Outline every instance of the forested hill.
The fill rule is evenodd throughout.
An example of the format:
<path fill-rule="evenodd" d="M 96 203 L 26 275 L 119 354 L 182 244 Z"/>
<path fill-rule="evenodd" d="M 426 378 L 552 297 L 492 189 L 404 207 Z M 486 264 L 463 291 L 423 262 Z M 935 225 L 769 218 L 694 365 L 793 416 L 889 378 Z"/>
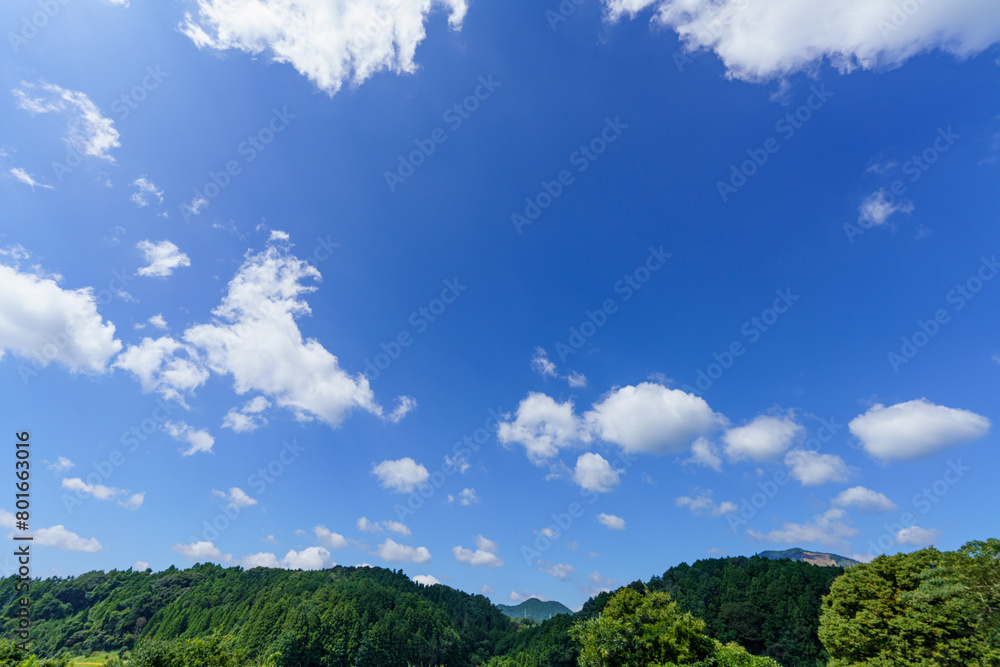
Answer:
<path fill-rule="evenodd" d="M 504 614 L 512 618 L 529 618 L 540 622 L 554 617 L 561 614 L 572 614 L 573 612 L 564 605 L 556 601 L 543 601 L 537 598 L 530 598 L 515 606 L 499 604 L 497 606 Z"/>
<path fill-rule="evenodd" d="M 439 584 L 428 587 L 412 582 L 404 573 L 380 568 L 336 568 L 310 572 L 260 568 L 246 570 L 202 563 L 186 570 L 168 569 L 160 573 L 124 571 L 92 572 L 77 577 L 40 580 L 31 582 L 33 648 L 38 654 L 51 656 L 63 652 L 78 655 L 100 650 L 115 651 L 133 646 L 137 635 L 154 640 L 200 637 L 216 631 L 232 635 L 235 645 L 257 656 L 280 650 L 288 664 L 382 666 L 411 664 L 464 666 L 483 663 L 508 634 L 515 632 L 512 622 L 482 595 L 470 595 Z M 17 605 L 8 605 L 0 619 L 4 636 L 10 636 L 16 624 Z M 15 576 L 0 582 L 0 600 L 14 597 Z"/>

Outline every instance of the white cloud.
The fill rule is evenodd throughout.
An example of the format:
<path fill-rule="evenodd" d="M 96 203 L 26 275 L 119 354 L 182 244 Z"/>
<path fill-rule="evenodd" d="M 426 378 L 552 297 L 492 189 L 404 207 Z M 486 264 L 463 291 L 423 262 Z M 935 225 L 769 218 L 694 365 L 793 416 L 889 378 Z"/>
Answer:
<path fill-rule="evenodd" d="M 190 559 L 203 562 L 208 561 L 224 562 L 227 563 L 232 562 L 232 556 L 229 554 L 224 554 L 210 541 L 198 541 L 188 544 L 176 544 L 171 547 L 172 550 Z"/>
<path fill-rule="evenodd" d="M 586 577 L 590 585 L 581 587 L 581 591 L 592 598 L 602 592 L 609 592 L 620 586 L 620 582 L 616 579 L 602 576 L 599 572 L 593 571 Z"/>
<path fill-rule="evenodd" d="M 274 553 L 267 552 L 260 552 L 262 553 L 250 554 L 244 557 L 241 561 L 241 565 L 246 569 L 251 569 L 255 567 L 278 568 L 282 567 Z"/>
<path fill-rule="evenodd" d="M 503 565 L 504 561 L 498 554 L 498 547 L 497 543 L 487 539 L 480 535 L 476 538 L 476 551 L 459 546 L 453 547 L 453 553 L 457 561 L 474 566 L 499 567 Z"/>
<path fill-rule="evenodd" d="M 58 473 L 64 472 L 76 466 L 72 461 L 65 457 L 59 456 L 56 462 L 47 466 L 48 469 L 51 469 Z"/>
<path fill-rule="evenodd" d="M 361 373 L 353 377 L 340 367 L 338 359 L 314 339 L 303 340 L 295 319 L 311 314 L 311 310 L 301 296 L 316 289 L 302 284 L 304 279 L 321 279 L 318 270 L 306 262 L 288 254 L 287 249 L 270 244 L 262 253 L 249 254 L 231 283 L 221 305 L 213 310 L 214 323 L 192 326 L 182 335 L 185 341 L 202 352 L 207 366 L 217 374 L 233 376 L 234 389 L 239 394 L 256 391 L 268 396 L 277 406 L 291 410 L 299 421 L 319 419 L 335 429 L 353 408 L 361 408 L 381 418 L 387 418 L 381 406 L 376 403 L 367 379 Z M 412 399 L 401 396 L 399 409 L 387 417 L 394 422 L 413 407 Z"/>
<path fill-rule="evenodd" d="M 626 526 L 626 523 L 624 519 L 615 515 L 603 513 L 601 513 L 597 516 L 597 520 L 606 527 L 613 530 L 624 530 Z"/>
<path fill-rule="evenodd" d="M 317 539 L 322 543 L 334 549 L 342 549 L 347 547 L 348 543 L 346 539 L 343 535 L 333 532 L 321 525 L 316 525 L 314 529 Z"/>
<path fill-rule="evenodd" d="M 251 497 L 239 487 L 231 487 L 227 493 L 219 490 L 213 490 L 211 494 L 224 499 L 238 507 L 248 507 L 258 504 L 257 500 Z"/>
<path fill-rule="evenodd" d="M 410 578 L 415 582 L 422 585 L 427 586 L 437 585 L 441 583 L 437 578 L 431 575 L 416 575 Z"/>
<path fill-rule="evenodd" d="M 182 451 L 182 456 L 189 456 L 199 452 L 204 452 L 211 453 L 214 443 L 214 439 L 208 431 L 195 429 L 184 422 L 173 422 L 169 421 L 164 423 L 163 429 L 173 438 L 180 442 L 185 442 L 189 445 L 188 449 Z"/>
<path fill-rule="evenodd" d="M 887 407 L 878 404 L 854 419 L 848 425 L 852 434 L 860 440 L 866 452 L 884 462 L 896 459 L 912 459 L 931 454 L 944 448 L 969 442 L 985 436 L 991 426 L 990 419 L 966 410 L 945 407 L 931 403 L 925 397 Z"/>
<path fill-rule="evenodd" d="M 535 351 L 531 359 L 531 366 L 534 371 L 545 377 L 558 377 L 556 365 L 550 361 L 545 350 L 539 346 Z"/>
<path fill-rule="evenodd" d="M 43 367 L 54 361 L 58 361 L 74 373 L 81 372 L 99 374 L 106 372 L 110 359 L 122 349 L 122 343 L 115 338 L 115 325 L 103 320 L 97 309 L 97 301 L 91 287 L 66 291 L 57 284 L 58 275 L 53 277 L 21 272 L 17 267 L 0 264 L 0 337 L 0 359 L 8 350 Z M 26 253 L 19 249 L 15 252 L 4 253 L 19 259 L 26 259 Z"/>
<path fill-rule="evenodd" d="M 163 190 L 158 188 L 147 176 L 142 175 L 131 184 L 138 189 L 131 195 L 130 199 L 140 207 L 145 207 L 150 203 L 151 199 L 156 198 L 159 203 L 163 203 Z"/>
<path fill-rule="evenodd" d="M 895 539 L 898 543 L 905 544 L 921 548 L 927 547 L 933 545 L 939 536 L 939 532 L 932 529 L 926 529 L 916 526 L 910 526 L 903 528 L 896 532 Z"/>
<path fill-rule="evenodd" d="M 138 509 L 144 501 L 144 493 L 132 494 L 130 490 L 110 487 L 98 484 L 91 485 L 80 478 L 64 478 L 61 483 L 61 488 L 81 494 L 89 495 L 99 500 L 116 500 L 120 506 L 133 510 Z"/>
<path fill-rule="evenodd" d="M 489 595 L 495 592 L 490 586 L 484 584 L 479 588 L 479 593 L 483 595 Z"/>
<path fill-rule="evenodd" d="M 624 472 L 623 470 L 615 470 L 605 458 L 595 453 L 585 453 L 578 458 L 573 475 L 573 481 L 584 489 L 601 493 L 609 492 L 619 485 L 620 481 L 619 473 Z"/>
<path fill-rule="evenodd" d="M 397 543 L 390 538 L 387 538 L 384 543 L 378 546 L 377 550 L 377 554 L 388 562 L 404 562 L 425 563 L 431 559 L 430 553 L 426 547 L 414 547 Z"/>
<path fill-rule="evenodd" d="M 167 329 L 168 327 L 167 323 L 162 314 L 152 315 L 147 322 L 155 328 L 163 330 Z"/>
<path fill-rule="evenodd" d="M 381 534 L 387 531 L 407 536 L 413 533 L 406 525 L 398 521 L 371 522 L 365 517 L 360 517 L 356 523 L 358 529 L 365 532 L 369 532 Z"/>
<path fill-rule="evenodd" d="M 843 482 L 849 479 L 850 471 L 845 462 L 838 456 L 830 454 L 821 454 L 815 451 L 797 449 L 788 452 L 784 459 L 785 465 L 789 467 L 791 476 L 799 481 L 805 486 L 813 486 L 831 482 Z"/>
<path fill-rule="evenodd" d="M 378 4 L 365 0 L 239 0 L 198 0 L 198 18 L 186 14 L 180 30 L 200 48 L 207 47 L 219 50 L 238 49 L 256 55 L 266 51 L 274 61 L 289 64 L 330 95 L 337 92 L 346 80 L 358 85 L 377 72 L 384 70 L 411 73 L 416 71 L 414 57 L 417 46 L 425 37 L 424 22 L 434 8 L 447 9 L 449 27 L 459 30 L 467 9 L 466 0 L 396 0 Z"/>
<path fill-rule="evenodd" d="M 724 450 L 728 458 L 733 461 L 748 459 L 756 461 L 763 461 L 775 458 L 788 449 L 794 440 L 805 433 L 805 428 L 788 417 L 776 417 L 761 415 L 746 425 L 729 429 L 723 436 L 725 444 Z"/>
<path fill-rule="evenodd" d="M 458 470 L 460 474 L 464 474 L 471 466 L 463 455 L 457 454 L 453 457 L 446 455 L 444 456 L 444 460 L 446 468 L 453 468 Z"/>
<path fill-rule="evenodd" d="M 479 498 L 476 494 L 475 489 L 471 488 L 464 488 L 458 495 L 457 499 L 461 505 L 466 506 L 480 502 Z M 453 502 L 456 498 L 449 494 L 449 502 Z"/>
<path fill-rule="evenodd" d="M 183 397 L 207 381 L 211 373 L 199 362 L 197 350 L 193 346 L 183 344 L 168 336 L 154 339 L 145 336 L 139 345 L 130 345 L 116 359 L 113 366 L 128 371 L 139 380 L 144 392 L 156 392 L 169 400 L 175 400 L 184 405 Z"/>
<path fill-rule="evenodd" d="M 42 528 L 35 531 L 33 535 L 35 544 L 59 549 L 94 553 L 102 550 L 102 546 L 96 538 L 82 538 L 78 535 L 68 530 L 61 524 L 48 528 Z"/>
<path fill-rule="evenodd" d="M 895 0 L 792 0 L 777 2 L 754 2 L 746 0 L 603 0 L 609 20 L 615 21 L 648 8 L 654 8 L 654 23 L 675 29 L 687 50 L 713 50 L 726 66 L 729 76 L 750 81 L 780 78 L 797 71 L 813 70 L 824 58 L 843 73 L 858 69 L 882 69 L 898 66 L 915 55 L 938 49 L 964 59 L 983 51 L 1000 39 L 1000 19 L 991 0 L 952 0 L 946 3 L 919 1 L 903 4 Z"/>
<path fill-rule="evenodd" d="M 41 82 L 31 84 L 22 81 L 21 86 L 12 91 L 19 108 L 27 111 L 32 114 L 53 113 L 65 114 L 68 120 L 68 133 L 65 141 L 69 147 L 85 156 L 96 157 L 114 163 L 116 159 L 109 153 L 111 149 L 120 147 L 119 136 L 112 120 L 103 116 L 87 95 L 79 91 L 71 91 L 52 84 Z"/>
<path fill-rule="evenodd" d="M 138 269 L 137 273 L 141 276 L 164 277 L 170 276 L 176 268 L 190 266 L 190 260 L 188 256 L 179 250 L 178 246 L 167 240 L 156 243 L 145 240 L 137 243 L 137 249 L 143 252 L 148 265 Z"/>
<path fill-rule="evenodd" d="M 683 462 L 710 468 L 718 472 L 722 472 L 722 461 L 716 452 L 716 449 L 708 439 L 704 437 L 698 437 L 691 446 L 692 456 Z"/>
<path fill-rule="evenodd" d="M 565 377 L 570 387 L 575 388 L 583 388 L 587 386 L 587 378 L 581 373 L 575 371 L 570 373 Z"/>
<path fill-rule="evenodd" d="M 235 409 L 229 410 L 224 418 L 222 426 L 238 433 L 251 432 L 268 423 L 267 419 L 260 414 L 272 405 L 264 396 L 258 396 L 246 403 L 239 410 Z"/>
<path fill-rule="evenodd" d="M 702 398 L 678 389 L 670 389 L 660 384 L 646 382 L 633 386 L 627 386 L 612 390 L 584 416 L 586 422 L 602 440 L 619 445 L 629 453 L 678 453 L 686 449 L 695 438 L 718 428 L 724 419 L 714 412 Z"/>
<path fill-rule="evenodd" d="M 538 561 L 538 569 L 544 573 L 548 574 L 561 581 L 566 581 L 576 570 L 572 565 L 564 563 L 556 563 L 554 564 L 549 561 Z"/>
<path fill-rule="evenodd" d="M 150 567 L 148 562 L 143 561 L 139 560 L 132 565 L 131 569 L 135 572 L 140 572 L 144 571 Z"/>
<path fill-rule="evenodd" d="M 765 534 L 751 529 L 747 531 L 752 538 L 787 544 L 800 544 L 818 543 L 827 546 L 843 544 L 846 538 L 856 535 L 859 531 L 848 524 L 845 520 L 847 516 L 845 510 L 838 508 L 834 508 L 814 517 L 812 522 L 801 524 L 785 522 L 781 529 L 775 529 Z"/>
<path fill-rule="evenodd" d="M 856 486 L 840 492 L 832 501 L 833 505 L 841 507 L 855 507 L 862 512 L 873 513 L 889 511 L 897 509 L 897 505 L 881 493 L 866 488 L 862 486 Z"/>
<path fill-rule="evenodd" d="M 374 466 L 372 472 L 378 477 L 383 488 L 391 489 L 399 493 L 409 493 L 429 479 L 428 469 L 408 456 L 397 460 L 386 460 Z"/>
<path fill-rule="evenodd" d="M 677 506 L 682 507 L 688 507 L 695 515 L 701 515 L 708 513 L 714 516 L 721 516 L 727 514 L 736 512 L 739 508 L 734 502 L 727 501 L 717 504 L 712 500 L 713 490 L 705 490 L 695 498 L 687 496 L 679 497 L 675 501 Z"/>
<path fill-rule="evenodd" d="M 534 463 L 541 464 L 557 455 L 559 449 L 590 440 L 590 436 L 574 412 L 573 401 L 558 403 L 550 397 L 544 394 L 532 392 L 519 403 L 514 422 L 500 422 L 498 429 L 498 439 L 501 444 L 518 443 L 524 445 L 529 459 Z"/>
<path fill-rule="evenodd" d="M 901 212 L 909 215 L 914 210 L 913 203 L 901 198 L 899 202 L 891 201 L 886 195 L 884 189 L 880 189 L 864 199 L 860 205 L 858 221 L 867 227 L 883 225 L 894 213 Z"/>
<path fill-rule="evenodd" d="M 312 546 L 297 552 L 294 550 L 289 550 L 282 560 L 283 565 L 288 569 L 299 570 L 318 570 L 332 565 L 330 552 L 326 549 L 322 547 Z"/>
<path fill-rule="evenodd" d="M 29 186 L 34 190 L 36 186 L 45 189 L 54 189 L 53 185 L 44 184 L 40 183 L 32 176 L 26 172 L 23 168 L 16 167 L 10 169 L 9 173 L 22 183 Z"/>
<path fill-rule="evenodd" d="M 559 534 L 554 528 L 544 527 L 539 532 L 540 534 L 550 538 L 555 538 Z"/>

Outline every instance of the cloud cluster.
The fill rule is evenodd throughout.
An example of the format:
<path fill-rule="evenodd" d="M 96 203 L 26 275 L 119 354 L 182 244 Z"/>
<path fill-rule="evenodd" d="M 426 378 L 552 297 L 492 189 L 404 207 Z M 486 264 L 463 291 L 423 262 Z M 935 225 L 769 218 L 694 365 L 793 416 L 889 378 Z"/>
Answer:
<path fill-rule="evenodd" d="M 47 82 L 28 83 L 22 81 L 19 87 L 12 91 L 19 108 L 34 114 L 57 113 L 65 116 L 69 125 L 65 139 L 68 146 L 83 155 L 103 159 L 113 163 L 115 159 L 110 153 L 111 149 L 120 147 L 119 136 L 112 120 L 103 116 L 97 107 L 84 92 L 68 90 Z"/>
<path fill-rule="evenodd" d="M 917 458 L 931 454 L 944 448 L 969 442 L 984 437 L 988 432 L 991 424 L 989 419 L 970 411 L 933 404 L 924 397 L 887 407 L 878 403 L 848 424 L 850 432 L 859 439 L 865 451 L 882 462 Z"/>
<path fill-rule="evenodd" d="M 460 546 L 453 547 L 453 554 L 458 562 L 474 566 L 482 566 L 494 568 L 502 566 L 505 562 L 498 554 L 499 547 L 496 542 L 487 539 L 481 535 L 476 536 L 476 551 Z"/>
<path fill-rule="evenodd" d="M 383 70 L 412 73 L 417 69 L 414 60 L 416 48 L 425 36 L 424 22 L 434 9 L 447 9 L 449 26 L 456 30 L 460 28 L 467 9 L 466 0 L 388 0 L 376 3 L 364 0 L 199 0 L 197 18 L 187 13 L 180 29 L 199 47 L 207 47 L 219 50 L 238 49 L 254 55 L 268 52 L 274 61 L 289 64 L 327 93 L 334 94 L 348 80 L 358 85 L 377 72 Z"/>

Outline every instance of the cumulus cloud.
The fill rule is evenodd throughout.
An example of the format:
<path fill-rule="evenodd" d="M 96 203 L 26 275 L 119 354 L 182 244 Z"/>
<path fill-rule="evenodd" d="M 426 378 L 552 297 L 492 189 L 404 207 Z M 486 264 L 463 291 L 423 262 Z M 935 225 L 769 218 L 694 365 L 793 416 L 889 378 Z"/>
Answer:
<path fill-rule="evenodd" d="M 687 459 L 683 462 L 710 468 L 717 472 L 722 472 L 722 461 L 716 452 L 715 446 L 706 437 L 699 437 L 692 445 L 691 449 L 692 455 Z"/>
<path fill-rule="evenodd" d="M 410 493 L 418 486 L 426 482 L 429 478 L 429 473 L 426 467 L 418 463 L 410 457 L 405 457 L 397 460 L 386 460 L 374 466 L 372 472 L 378 477 L 382 487 L 400 493 Z"/>
<path fill-rule="evenodd" d="M 231 554 L 224 554 L 210 541 L 197 541 L 187 544 L 176 544 L 171 547 L 172 550 L 192 560 L 201 562 L 210 561 L 222 562 L 227 563 L 232 562 L 232 558 Z"/>
<path fill-rule="evenodd" d="M 224 499 L 240 508 L 252 506 L 258 504 L 257 500 L 251 497 L 239 487 L 231 487 L 228 492 L 229 493 L 217 490 L 212 490 L 212 494 L 216 496 Z"/>
<path fill-rule="evenodd" d="M 688 447 L 695 438 L 717 429 L 725 420 L 722 416 L 712 411 L 704 399 L 677 389 L 670 389 L 660 384 L 646 382 L 633 386 L 626 386 L 612 390 L 584 416 L 585 421 L 601 439 L 618 445 L 628 453 L 679 453 Z"/>
<path fill-rule="evenodd" d="M 797 449 L 788 452 L 783 461 L 788 468 L 791 476 L 799 481 L 805 486 L 813 486 L 831 482 L 846 482 L 850 475 L 850 470 L 844 461 L 838 456 L 830 454 L 821 454 L 814 451 Z"/>
<path fill-rule="evenodd" d="M 620 474 L 624 470 L 615 470 L 605 458 L 595 453 L 585 453 L 578 458 L 573 475 L 573 481 L 584 489 L 600 493 L 610 492 L 620 484 Z"/>
<path fill-rule="evenodd" d="M 356 523 L 358 529 L 365 532 L 380 533 L 388 531 L 397 533 L 405 536 L 410 535 L 412 531 L 402 522 L 396 521 L 371 522 L 365 517 L 360 517 Z"/>
<path fill-rule="evenodd" d="M 71 460 L 63 456 L 59 456 L 56 462 L 48 465 L 47 468 L 53 470 L 57 473 L 64 472 L 76 466 Z"/>
<path fill-rule="evenodd" d="M 966 443 L 981 438 L 987 434 L 991 425 L 990 420 L 973 412 L 937 405 L 923 398 L 888 406 L 877 404 L 848 424 L 851 433 L 860 440 L 866 452 L 885 463 L 892 460 L 912 459 L 932 454 L 944 448 Z"/>
<path fill-rule="evenodd" d="M 694 514 L 699 515 L 710 514 L 713 516 L 721 516 L 727 514 L 736 512 L 738 507 L 735 503 L 728 501 L 716 504 L 712 498 L 714 492 L 710 489 L 701 492 L 697 497 L 684 496 L 676 498 L 676 505 L 680 507 L 688 507 Z"/>
<path fill-rule="evenodd" d="M 43 184 L 39 182 L 22 168 L 17 167 L 9 169 L 9 172 L 15 179 L 24 184 L 29 186 L 33 191 L 36 187 L 40 187 L 44 189 L 54 189 L 53 185 Z"/>
<path fill-rule="evenodd" d="M 195 429 L 184 422 L 175 422 L 169 421 L 164 423 L 163 429 L 173 438 L 178 441 L 187 443 L 189 446 L 186 450 L 182 450 L 182 456 L 189 456 L 201 452 L 211 453 L 214 443 L 214 439 L 208 431 Z"/>
<path fill-rule="evenodd" d="M 346 80 L 358 85 L 377 72 L 384 70 L 411 73 L 417 69 L 414 60 L 416 48 L 425 36 L 425 22 L 434 8 L 448 11 L 448 24 L 453 29 L 460 29 L 467 9 L 466 0 L 391 0 L 385 3 L 374 3 L 367 0 L 345 0 L 338 2 L 321 0 L 198 0 L 198 17 L 186 14 L 180 30 L 200 48 L 207 47 L 218 50 L 237 49 L 254 55 L 267 52 L 274 61 L 289 64 L 328 94 L 336 93 Z"/>
<path fill-rule="evenodd" d="M 458 562 L 468 564 L 474 566 L 499 567 L 503 565 L 504 561 L 498 554 L 498 547 L 497 543 L 487 539 L 480 535 L 476 537 L 476 551 L 460 546 L 453 547 L 453 554 Z"/>
<path fill-rule="evenodd" d="M 572 565 L 564 563 L 552 563 L 549 561 L 538 561 L 539 570 L 561 581 L 565 581 L 571 577 L 576 570 Z"/>
<path fill-rule="evenodd" d="M 624 530 L 626 526 L 626 523 L 624 519 L 615 515 L 605 513 L 601 513 L 597 516 L 597 520 L 606 527 L 613 530 Z"/>
<path fill-rule="evenodd" d="M 583 388 L 587 386 L 587 378 L 581 373 L 573 371 L 566 376 L 566 379 L 570 387 L 575 388 Z"/>
<path fill-rule="evenodd" d="M 815 516 L 811 522 L 800 524 L 785 521 L 781 529 L 775 529 L 765 534 L 751 529 L 747 531 L 751 538 L 786 544 L 801 544 L 818 543 L 826 546 L 843 545 L 846 539 L 855 535 L 860 531 L 848 524 L 846 512 L 840 508 L 833 508 L 820 515 Z"/>
<path fill-rule="evenodd" d="M 547 353 L 542 347 L 536 348 L 531 360 L 531 366 L 534 371 L 545 377 L 557 378 L 557 368 L 555 364 L 549 360 Z"/>
<path fill-rule="evenodd" d="M 66 529 L 63 525 L 59 524 L 52 527 L 39 529 L 34 532 L 34 544 L 59 549 L 95 553 L 102 550 L 102 546 L 96 538 L 82 538 L 77 534 Z"/>
<path fill-rule="evenodd" d="M 80 496 L 91 496 L 99 500 L 114 500 L 121 506 L 133 510 L 138 509 L 144 501 L 144 493 L 137 493 L 133 494 L 130 490 L 111 487 L 99 484 L 90 484 L 79 478 L 65 478 L 61 483 L 62 488 L 76 493 Z"/>
<path fill-rule="evenodd" d="M 251 432 L 268 423 L 266 418 L 262 416 L 262 412 L 272 405 L 264 396 L 257 396 L 246 403 L 239 409 L 232 409 L 225 415 L 222 426 L 238 433 Z"/>
<path fill-rule="evenodd" d="M 145 240 L 138 242 L 136 247 L 144 254 L 147 265 L 138 269 L 137 273 L 141 276 L 162 277 L 170 276 L 176 268 L 190 266 L 190 260 L 188 256 L 179 250 L 178 246 L 167 240 L 156 243 Z"/>
<path fill-rule="evenodd" d="M 897 509 L 897 505 L 883 494 L 861 486 L 856 486 L 840 492 L 832 501 L 833 505 L 846 508 L 853 507 L 865 513 L 873 513 L 889 511 Z"/>
<path fill-rule="evenodd" d="M 330 552 L 323 547 L 312 546 L 300 551 L 291 550 L 286 554 L 282 560 L 282 564 L 286 569 L 297 570 L 318 570 L 323 569 L 332 565 L 331 556 Z"/>
<path fill-rule="evenodd" d="M 805 433 L 805 428 L 788 417 L 779 417 L 760 415 L 746 425 L 729 429 L 723 436 L 725 454 L 732 462 L 747 459 L 755 461 L 763 461 L 775 458 L 788 449 L 794 440 Z"/>
<path fill-rule="evenodd" d="M 908 214 L 913 211 L 913 204 L 907 200 L 901 199 L 897 202 L 887 197 L 883 188 L 864 198 L 859 208 L 859 215 L 858 220 L 864 227 L 879 226 L 883 224 L 895 213 L 900 212 Z"/>
<path fill-rule="evenodd" d="M 480 500 L 473 488 L 465 488 L 459 493 L 457 498 L 449 493 L 447 502 L 452 503 L 457 499 L 460 504 L 464 506 L 468 506 L 475 503 L 478 503 Z"/>
<path fill-rule="evenodd" d="M 384 543 L 377 547 L 377 554 L 388 562 L 405 562 L 424 563 L 430 560 L 431 556 L 429 550 L 424 546 L 414 547 L 397 543 L 390 538 L 387 538 Z"/>
<path fill-rule="evenodd" d="M 351 375 L 340 367 L 338 359 L 314 339 L 304 340 L 296 321 L 312 312 L 302 297 L 316 288 L 302 284 L 307 279 L 320 280 L 319 270 L 289 253 L 288 243 L 279 241 L 258 253 L 248 252 L 242 265 L 230 283 L 221 304 L 212 311 L 214 321 L 192 326 L 182 333 L 182 342 L 169 337 L 156 340 L 147 339 L 135 351 L 131 345 L 118 363 L 141 379 L 145 391 L 156 390 L 172 398 L 181 399 L 206 380 L 210 371 L 223 376 L 231 376 L 236 394 L 260 393 L 276 406 L 290 410 L 298 421 L 320 420 L 333 428 L 337 428 L 353 409 L 360 408 L 388 421 L 397 421 L 416 405 L 410 397 L 399 397 L 397 409 L 388 415 L 377 401 L 364 374 Z M 233 420 L 233 426 L 242 425 L 238 417 Z"/>
<path fill-rule="evenodd" d="M 0 293 L 0 360 L 7 351 L 32 361 L 35 367 L 44 367 L 55 360 L 74 373 L 102 374 L 108 370 L 108 362 L 122 349 L 122 343 L 115 338 L 115 325 L 103 320 L 97 309 L 97 301 L 91 287 L 69 290 L 61 288 L 57 282 L 62 277 L 23 272 L 17 267 L 0 263 L 0 284 L 4 285 Z M 2 253 L 18 260 L 27 258 L 27 253 L 20 248 Z"/>
<path fill-rule="evenodd" d="M 275 554 L 268 552 L 262 552 L 260 553 L 250 554 L 244 557 L 241 561 L 241 565 L 246 569 L 251 569 L 257 567 L 276 568 L 280 568 L 281 565 Z"/>
<path fill-rule="evenodd" d="M 416 575 L 410 578 L 415 582 L 422 585 L 427 586 L 437 585 L 441 583 L 437 578 L 431 575 Z"/>
<path fill-rule="evenodd" d="M 933 545 L 939 536 L 939 532 L 932 529 L 926 529 L 916 526 L 909 526 L 903 528 L 896 532 L 895 539 L 898 543 L 905 544 L 921 548 L 927 547 Z"/>
<path fill-rule="evenodd" d="M 892 0 L 843 0 L 836 2 L 821 0 L 799 0 L 792 2 L 754 2 L 746 0 L 604 0 L 608 20 L 615 21 L 651 8 L 655 23 L 675 30 L 687 51 L 711 50 L 722 60 L 731 77 L 752 81 L 782 78 L 796 71 L 811 70 L 825 59 L 843 73 L 859 69 L 882 69 L 898 66 L 915 55 L 938 49 L 960 58 L 971 57 L 1000 41 L 1000 17 L 994 12 L 991 0 L 953 0 L 947 3 L 921 2 L 907 4 Z"/>
<path fill-rule="evenodd" d="M 577 443 L 590 441 L 590 436 L 575 414 L 572 400 L 561 403 L 544 394 L 532 392 L 519 403 L 514 421 L 500 422 L 498 429 L 498 439 L 502 444 L 519 443 L 525 447 L 528 457 L 533 463 L 541 464 L 557 455 L 559 449 L 571 446 Z"/>

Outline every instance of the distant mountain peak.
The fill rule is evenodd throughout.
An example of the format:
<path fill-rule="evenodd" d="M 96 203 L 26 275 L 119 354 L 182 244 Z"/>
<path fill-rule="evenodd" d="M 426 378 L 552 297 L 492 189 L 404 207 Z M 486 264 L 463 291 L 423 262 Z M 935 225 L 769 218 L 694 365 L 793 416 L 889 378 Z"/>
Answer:
<path fill-rule="evenodd" d="M 532 597 L 515 606 L 506 605 L 500 604 L 496 605 L 504 614 L 512 618 L 531 618 L 540 622 L 561 614 L 572 614 L 573 612 L 566 606 L 556 601 L 545 601 Z"/>
<path fill-rule="evenodd" d="M 850 567 L 860 564 L 859 561 L 839 555 L 830 553 L 809 551 L 801 548 L 793 548 L 781 551 L 764 551 L 756 554 L 761 557 L 771 559 L 780 559 L 784 558 L 797 561 L 802 561 L 815 565 L 825 567 Z"/>

